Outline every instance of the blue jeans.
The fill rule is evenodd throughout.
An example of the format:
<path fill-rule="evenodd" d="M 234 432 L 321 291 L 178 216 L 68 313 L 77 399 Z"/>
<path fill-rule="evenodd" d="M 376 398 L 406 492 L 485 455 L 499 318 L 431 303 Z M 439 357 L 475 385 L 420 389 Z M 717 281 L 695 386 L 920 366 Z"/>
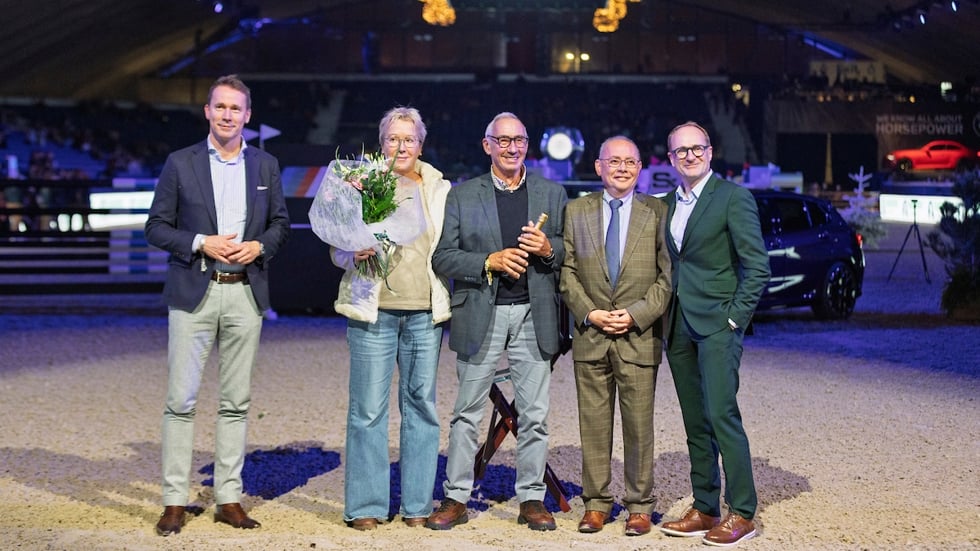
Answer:
<path fill-rule="evenodd" d="M 350 351 L 349 404 L 346 441 L 344 519 L 350 521 L 361 518 L 388 519 L 390 491 L 388 431 L 390 390 L 396 363 L 399 371 L 398 395 L 401 423 L 400 432 L 401 514 L 403 518 L 426 517 L 431 513 L 439 446 L 439 421 L 435 404 L 437 372 L 443 331 L 443 325 L 433 325 L 431 311 L 380 310 L 375 324 L 348 320 L 347 339 Z"/>

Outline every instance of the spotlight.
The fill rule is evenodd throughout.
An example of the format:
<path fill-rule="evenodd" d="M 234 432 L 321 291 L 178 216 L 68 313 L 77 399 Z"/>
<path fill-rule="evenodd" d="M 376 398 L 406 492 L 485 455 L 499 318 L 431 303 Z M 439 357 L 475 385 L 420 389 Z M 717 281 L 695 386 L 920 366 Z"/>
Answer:
<path fill-rule="evenodd" d="M 570 160 L 574 166 L 580 161 L 584 148 L 584 141 L 581 131 L 575 128 L 563 127 L 548 127 L 544 133 L 540 145 L 542 152 L 552 160 L 557 161 L 563 161 Z"/>
<path fill-rule="evenodd" d="M 216 14 L 219 14 L 223 12 L 224 8 L 224 6 L 222 2 L 218 1 L 213 3 L 213 9 Z"/>
<path fill-rule="evenodd" d="M 926 16 L 925 12 L 919 12 L 918 17 L 920 24 L 925 25 L 926 23 Z"/>
<path fill-rule="evenodd" d="M 950 8 L 953 12 L 957 12 L 958 10 L 958 5 L 956 1 L 955 0 L 951 0 L 950 4 Z"/>

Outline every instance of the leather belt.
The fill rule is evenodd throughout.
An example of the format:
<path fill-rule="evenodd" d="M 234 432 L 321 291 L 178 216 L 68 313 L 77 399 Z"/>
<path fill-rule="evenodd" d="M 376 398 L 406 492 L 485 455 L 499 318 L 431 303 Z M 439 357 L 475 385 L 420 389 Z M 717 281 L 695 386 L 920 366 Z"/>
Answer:
<path fill-rule="evenodd" d="M 211 280 L 215 281 L 220 284 L 233 283 L 247 282 L 247 274 L 244 272 L 229 273 L 225 272 L 214 271 L 211 276 Z"/>

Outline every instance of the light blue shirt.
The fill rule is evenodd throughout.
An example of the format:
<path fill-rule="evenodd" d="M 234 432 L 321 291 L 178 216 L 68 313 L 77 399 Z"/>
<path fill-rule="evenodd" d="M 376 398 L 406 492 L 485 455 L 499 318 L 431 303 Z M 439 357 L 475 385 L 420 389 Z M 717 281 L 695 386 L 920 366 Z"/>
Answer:
<path fill-rule="evenodd" d="M 244 139 L 238 155 L 230 160 L 224 160 L 210 142 L 210 135 L 207 140 L 211 175 L 217 218 L 217 235 L 237 234 L 234 242 L 239 243 L 243 242 L 247 213 L 246 190 L 246 175 L 244 159 L 244 151 L 248 147 Z M 244 266 L 240 264 L 228 265 L 217 261 L 216 270 L 223 272 L 244 272 Z M 194 247 L 197 251 L 205 235 L 200 234 L 195 238 Z"/>
<path fill-rule="evenodd" d="M 704 184 L 711 175 L 713 171 L 709 171 L 704 177 L 697 182 L 692 188 L 690 197 L 685 197 L 682 185 L 675 190 L 676 198 L 676 204 L 673 216 L 671 217 L 670 230 L 671 236 L 678 251 L 682 249 L 683 237 L 690 217 L 696 205 Z"/>

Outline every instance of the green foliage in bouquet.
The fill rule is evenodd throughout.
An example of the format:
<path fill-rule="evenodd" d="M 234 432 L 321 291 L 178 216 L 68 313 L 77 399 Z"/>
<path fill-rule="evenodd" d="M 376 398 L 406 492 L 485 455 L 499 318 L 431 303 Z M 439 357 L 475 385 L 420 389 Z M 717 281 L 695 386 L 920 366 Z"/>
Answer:
<path fill-rule="evenodd" d="M 386 219 L 397 209 L 398 203 L 395 198 L 397 184 L 399 176 L 393 170 L 394 158 L 390 162 L 380 153 L 371 153 L 362 156 L 365 161 L 354 166 L 344 166 L 341 162 L 335 165 L 338 175 L 358 190 L 361 196 L 362 212 L 362 219 L 367 224 L 380 222 Z"/>

